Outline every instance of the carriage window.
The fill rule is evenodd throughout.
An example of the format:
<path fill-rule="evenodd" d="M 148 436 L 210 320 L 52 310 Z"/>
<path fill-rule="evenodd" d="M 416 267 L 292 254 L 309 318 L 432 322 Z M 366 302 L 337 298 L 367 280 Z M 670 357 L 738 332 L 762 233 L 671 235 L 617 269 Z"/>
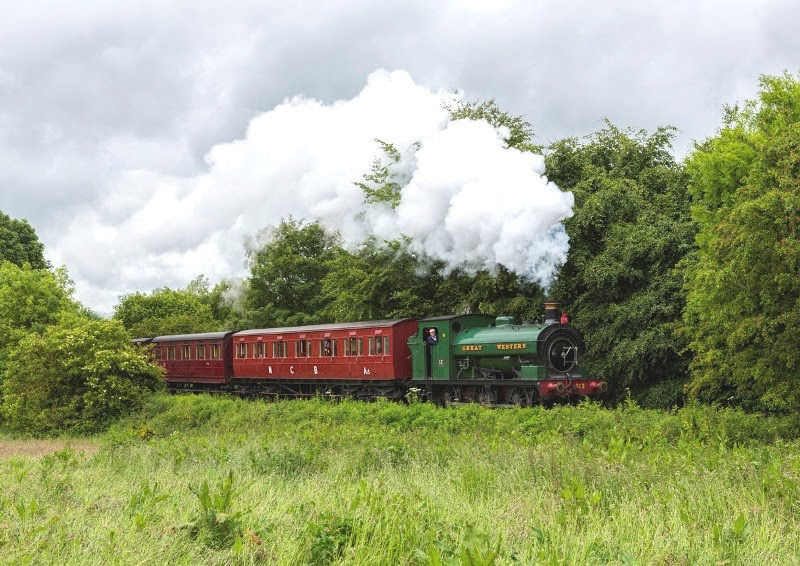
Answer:
<path fill-rule="evenodd" d="M 295 344 L 295 357 L 309 357 L 311 354 L 311 341 L 307 340 L 298 340 Z"/>
<path fill-rule="evenodd" d="M 185 360 L 191 359 L 190 358 L 190 346 L 188 345 L 183 345 L 182 347 L 182 351 L 181 358 Z"/>
<path fill-rule="evenodd" d="M 265 346 L 263 342 L 260 342 L 256 344 L 256 348 L 255 357 L 258 358 L 264 358 L 265 356 Z"/>
<path fill-rule="evenodd" d="M 377 336 L 379 337 L 376 337 L 376 355 L 382 355 L 383 353 L 383 339 L 381 336 Z"/>
<path fill-rule="evenodd" d="M 167 349 L 167 359 L 170 360 L 175 360 L 175 353 L 176 347 L 174 346 L 169 346 Z"/>
<path fill-rule="evenodd" d="M 248 350 L 248 344 L 243 342 L 238 344 L 238 356 L 241 360 L 247 358 Z"/>
<path fill-rule="evenodd" d="M 215 359 L 220 359 L 220 345 L 216 344 L 212 344 L 214 345 L 211 345 L 211 358 L 217 360 Z"/>
<path fill-rule="evenodd" d="M 320 357 L 330 357 L 335 355 L 336 345 L 336 341 L 329 338 L 324 339 L 319 341 L 319 347 Z"/>
<path fill-rule="evenodd" d="M 359 356 L 363 355 L 364 351 L 363 345 L 364 347 L 364 342 L 363 338 L 358 338 L 358 354 Z"/>
<path fill-rule="evenodd" d="M 288 357 L 288 350 L 286 341 L 278 341 L 273 344 L 273 357 L 279 358 L 283 358 Z"/>
<path fill-rule="evenodd" d="M 389 340 L 390 342 L 389 336 L 384 336 L 383 339 L 383 351 L 384 355 L 388 355 L 390 354 L 389 345 Z"/>
<path fill-rule="evenodd" d="M 348 341 L 349 355 L 346 350 L 346 355 L 352 356 L 356 356 L 357 354 L 357 340 L 355 337 L 349 339 Z"/>
<path fill-rule="evenodd" d="M 154 353 L 155 359 L 160 360 L 161 358 L 161 348 L 158 346 L 157 345 L 154 349 Z"/>
<path fill-rule="evenodd" d="M 369 337 L 368 340 L 368 347 L 369 355 L 375 355 L 375 341 L 374 337 Z"/>
<path fill-rule="evenodd" d="M 196 356 L 198 360 L 202 360 L 205 359 L 205 346 L 203 345 L 197 345 L 196 350 Z"/>

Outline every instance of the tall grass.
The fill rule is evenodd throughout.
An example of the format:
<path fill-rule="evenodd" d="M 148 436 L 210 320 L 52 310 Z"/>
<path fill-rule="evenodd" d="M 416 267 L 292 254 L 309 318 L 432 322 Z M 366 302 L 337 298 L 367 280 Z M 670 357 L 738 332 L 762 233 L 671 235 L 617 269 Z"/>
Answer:
<path fill-rule="evenodd" d="M 800 446 L 793 421 L 694 406 L 671 412 L 644 411 L 631 403 L 613 412 L 593 405 L 551 409 L 489 410 L 474 406 L 443 409 L 424 404 L 297 401 L 266 403 L 202 396 L 156 397 L 142 414 L 120 423 L 102 437 L 102 450 L 91 457 L 68 450 L 37 458 L 8 457 L 0 461 L 0 562 L 34 563 L 333 564 L 800 564 Z"/>

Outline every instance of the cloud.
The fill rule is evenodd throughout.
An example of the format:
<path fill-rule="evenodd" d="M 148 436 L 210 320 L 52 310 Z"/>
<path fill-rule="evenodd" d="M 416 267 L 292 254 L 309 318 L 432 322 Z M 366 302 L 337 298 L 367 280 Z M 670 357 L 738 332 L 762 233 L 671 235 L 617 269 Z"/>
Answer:
<path fill-rule="evenodd" d="M 797 70 L 800 35 L 795 32 L 800 6 L 791 0 L 725 2 L 687 0 L 656 4 L 615 1 L 601 3 L 456 0 L 435 4 L 418 0 L 367 2 L 360 0 L 294 3 L 235 0 L 222 4 L 203 0 L 163 3 L 154 0 L 52 4 L 36 0 L 16 4 L 0 22 L 0 208 L 8 214 L 29 219 L 47 246 L 50 256 L 67 264 L 84 299 L 93 305 L 97 294 L 175 283 L 183 270 L 175 267 L 170 281 L 140 278 L 135 282 L 114 280 L 115 268 L 99 279 L 83 279 L 89 252 L 73 255 L 79 241 L 98 256 L 116 239 L 91 242 L 93 231 L 74 236 L 82 221 L 118 229 L 121 238 L 133 229 L 115 224 L 128 218 L 123 208 L 137 197 L 116 187 L 128 176 L 155 175 L 181 198 L 181 182 L 210 172 L 204 158 L 215 145 L 245 137 L 251 120 L 296 93 L 325 105 L 357 96 L 365 77 L 376 68 L 402 68 L 434 91 L 459 87 L 469 100 L 495 98 L 502 108 L 527 117 L 541 143 L 597 131 L 605 116 L 618 126 L 653 129 L 669 123 L 681 129 L 675 148 L 680 157 L 691 147 L 691 140 L 710 136 L 719 124 L 722 105 L 755 95 L 758 74 Z M 133 262 L 148 255 L 146 249 L 129 258 L 117 242 L 117 263 Z M 175 235 L 183 241 L 196 240 L 195 229 Z M 250 226 L 247 213 L 232 225 Z M 336 197 L 315 206 L 339 206 Z M 140 181 L 141 199 L 151 197 Z M 199 263 L 205 272 L 217 267 Z"/>

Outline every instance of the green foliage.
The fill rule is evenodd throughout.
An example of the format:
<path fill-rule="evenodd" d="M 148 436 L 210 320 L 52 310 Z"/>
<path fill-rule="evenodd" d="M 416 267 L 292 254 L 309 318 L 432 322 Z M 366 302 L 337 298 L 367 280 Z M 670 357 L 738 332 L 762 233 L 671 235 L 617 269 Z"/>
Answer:
<path fill-rule="evenodd" d="M 326 318 L 337 321 L 364 320 L 426 316 L 433 314 L 439 306 L 437 302 L 436 289 L 441 280 L 440 275 L 422 272 L 418 259 L 404 251 L 401 242 L 389 242 L 382 244 L 370 239 L 357 250 L 352 252 L 339 248 L 334 253 L 328 265 L 329 270 L 322 281 L 323 306 Z"/>
<path fill-rule="evenodd" d="M 63 269 L 58 269 L 55 273 L 45 270 L 37 270 L 26 266 L 21 267 L 9 262 L 3 262 L 0 266 L 0 346 L 6 345 L 12 342 L 14 333 L 31 331 L 40 333 L 46 326 L 55 322 L 64 311 L 76 312 L 77 308 L 71 299 L 73 291 L 72 283 Z"/>
<path fill-rule="evenodd" d="M 514 116 L 502 110 L 496 103 L 494 99 L 483 101 L 474 101 L 470 102 L 461 100 L 445 106 L 449 113 L 451 120 L 467 119 L 472 120 L 484 120 L 496 128 L 506 128 L 508 133 L 505 139 L 507 146 L 524 151 L 538 151 L 538 147 L 532 144 L 533 134 L 532 125 L 520 116 Z"/>
<path fill-rule="evenodd" d="M 450 547 L 445 543 L 437 541 L 432 544 L 425 550 L 417 549 L 416 554 L 421 561 L 428 566 L 491 566 L 495 564 L 500 554 L 502 540 L 498 540 L 495 545 L 484 535 L 475 532 L 473 526 L 468 526 L 460 551 Z"/>
<path fill-rule="evenodd" d="M 322 282 L 329 271 L 328 263 L 337 251 L 336 239 L 326 233 L 319 223 L 306 223 L 291 218 L 283 220 L 278 226 L 263 230 L 257 238 L 266 241 L 263 245 L 251 248 L 248 252 L 250 273 L 245 292 L 246 324 L 252 328 L 290 326 L 316 323 L 325 321 L 322 293 Z"/>
<path fill-rule="evenodd" d="M 474 407 L 440 408 L 426 404 L 302 401 L 258 402 L 203 395 L 153 396 L 141 413 L 123 420 L 100 438 L 80 441 L 84 445 L 100 445 L 97 452 L 60 451 L 49 456 L 6 455 L 14 446 L 28 441 L 5 438 L 0 463 L 0 562 L 12 564 L 118 562 L 200 564 L 489 564 L 585 565 L 594 564 L 791 564 L 800 553 L 800 529 L 795 518 L 800 494 L 800 448 L 796 420 L 693 405 L 671 412 L 644 410 L 631 401 L 612 411 L 593 405 L 503 410 Z M 289 475 L 278 472 L 296 450 L 306 450 L 303 464 Z M 228 529 L 219 513 L 237 517 L 240 527 Z M 262 469 L 248 464 L 262 453 L 270 453 Z M 188 535 L 193 524 L 199 526 L 194 539 Z M 57 446 L 58 440 L 35 444 Z"/>
<path fill-rule="evenodd" d="M 198 539 L 211 548 L 230 548 L 242 533 L 242 521 L 243 511 L 233 511 L 234 503 L 238 495 L 233 486 L 233 472 L 229 471 L 228 475 L 221 483 L 216 492 L 212 492 L 207 481 L 203 482 L 199 489 L 189 488 L 197 499 L 198 505 L 197 515 L 188 527 L 190 536 Z"/>
<path fill-rule="evenodd" d="M 392 144 L 376 139 L 382 150 L 381 157 L 376 157 L 372 163 L 370 173 L 364 175 L 364 181 L 354 182 L 365 194 L 365 202 L 372 204 L 377 203 L 385 203 L 392 208 L 396 208 L 400 204 L 401 198 L 400 192 L 402 185 L 392 167 L 400 162 L 401 154 Z"/>
<path fill-rule="evenodd" d="M 52 272 L 42 269 L 32 269 L 28 265 L 20 267 L 8 261 L 0 263 L 0 383 L 4 378 L 8 357 L 17 343 L 28 333 L 42 333 L 48 325 L 53 324 L 66 313 L 79 311 L 79 307 L 71 299 L 73 290 L 72 284 L 63 268 Z"/>
<path fill-rule="evenodd" d="M 242 291 L 244 284 L 241 280 L 223 280 L 214 285 L 212 289 L 206 293 L 198 295 L 207 304 L 211 310 L 213 319 L 218 322 L 220 328 L 228 330 L 236 330 L 245 328 L 243 321 L 244 311 L 242 303 Z"/>
<path fill-rule="evenodd" d="M 401 404 L 384 401 L 369 403 L 346 401 L 331 403 L 316 399 L 300 402 L 288 401 L 271 403 L 201 395 L 174 396 L 158 395 L 148 400 L 140 413 L 113 425 L 109 435 L 123 444 L 129 441 L 141 442 L 140 431 L 144 428 L 150 431 L 148 437 L 163 439 L 185 434 L 210 434 L 230 426 L 250 431 L 265 427 L 283 431 L 311 426 L 325 429 L 334 423 L 351 423 L 350 429 L 342 429 L 342 442 L 348 443 L 358 438 L 361 447 L 387 464 L 397 463 L 391 447 L 398 444 L 398 435 L 430 435 L 431 449 L 437 449 L 434 440 L 439 434 L 456 435 L 473 435 L 480 430 L 511 438 L 526 438 L 535 443 L 553 439 L 586 441 L 592 446 L 610 447 L 616 443 L 635 447 L 678 446 L 687 441 L 704 446 L 738 446 L 800 439 L 800 428 L 796 417 L 767 417 L 731 408 L 721 409 L 690 403 L 678 410 L 662 411 L 641 408 L 632 400 L 625 401 L 617 410 L 609 410 L 590 402 L 576 406 L 536 407 L 523 410 L 489 410 L 477 405 L 458 406 L 443 410 L 430 403 Z M 265 440 L 258 445 L 258 454 L 245 454 L 246 467 L 259 474 L 267 472 L 282 476 L 274 465 L 291 461 L 287 453 L 296 450 L 304 451 L 302 467 L 326 472 L 325 468 L 317 466 L 318 453 L 290 445 L 268 448 Z M 269 437 L 270 442 L 285 441 L 285 436 Z M 377 434 L 377 429 L 388 431 L 386 438 Z M 301 444 L 309 442 L 308 438 L 298 438 Z M 293 480 L 296 473 L 286 476 Z"/>
<path fill-rule="evenodd" d="M 322 516 L 316 521 L 309 524 L 309 535 L 311 539 L 310 564 L 317 566 L 328 565 L 340 558 L 344 550 L 353 537 L 354 531 L 354 523 L 352 518 L 334 515 L 329 513 Z"/>
<path fill-rule="evenodd" d="M 51 266 L 44 258 L 44 246 L 39 240 L 34 230 L 26 220 L 12 219 L 0 210 L 0 263 L 8 261 L 20 267 L 26 264 L 34 269 L 46 269 Z"/>
<path fill-rule="evenodd" d="M 133 337 L 145 337 L 224 330 L 214 317 L 210 306 L 201 296 L 197 286 L 198 280 L 195 280 L 195 287 L 185 290 L 174 290 L 167 288 L 156 289 L 151 294 L 133 293 L 122 296 L 115 308 L 114 319 L 119 320 L 130 332 Z"/>
<path fill-rule="evenodd" d="M 329 270 L 322 282 L 325 319 L 340 321 L 433 316 L 445 313 L 463 313 L 508 314 L 520 320 L 533 320 L 543 313 L 543 294 L 538 285 L 525 282 L 501 267 L 496 275 L 482 272 L 472 275 L 456 270 L 444 276 L 441 264 L 427 262 L 408 253 L 400 241 L 378 243 L 374 240 L 369 240 L 353 252 L 337 248 L 328 266 Z"/>
<path fill-rule="evenodd" d="M 46 327 L 40 334 L 32 332 L 25 335 L 9 352 L 7 374 L 3 384 L 2 410 L 10 428 L 35 434 L 51 433 L 64 430 L 87 431 L 98 431 L 111 420 L 139 408 L 151 393 L 163 387 L 160 369 L 147 360 L 144 353 L 130 344 L 130 337 L 119 322 L 90 320 L 74 315 L 62 317 L 56 324 Z"/>
<path fill-rule="evenodd" d="M 800 333 L 800 234 L 800 190 L 800 78 L 785 74 L 777 77 L 762 76 L 758 100 L 749 102 L 743 110 L 729 109 L 719 134 L 697 147 L 686 163 L 696 204 L 694 213 L 700 227 L 699 250 L 690 266 L 687 287 L 686 331 L 694 354 L 689 392 L 703 400 L 737 404 L 756 410 L 793 411 L 800 409 Z"/>
<path fill-rule="evenodd" d="M 140 483 L 139 489 L 131 495 L 128 505 L 129 509 L 129 513 L 136 528 L 140 530 L 144 529 L 148 524 L 160 519 L 156 511 L 158 505 L 168 499 L 168 494 L 160 493 L 158 481 L 151 483 Z"/>
<path fill-rule="evenodd" d="M 444 310 L 436 310 L 435 314 L 448 313 L 469 313 L 512 316 L 518 321 L 532 321 L 543 315 L 544 292 L 538 284 L 525 282 L 501 266 L 494 275 L 484 271 L 471 275 L 457 270 L 449 274 L 437 289 L 436 298 L 436 306 L 444 306 Z"/>
<path fill-rule="evenodd" d="M 565 222 L 570 241 L 569 255 L 551 292 L 568 307 L 574 322 L 585 335 L 587 347 L 586 357 L 591 375 L 608 380 L 619 397 L 627 387 L 639 392 L 663 381 L 685 380 L 688 362 L 685 352 L 686 340 L 676 334 L 684 304 L 682 272 L 675 267 L 692 249 L 694 233 L 684 172 L 670 154 L 673 128 L 660 128 L 654 133 L 623 131 L 607 122 L 606 127 L 582 142 L 575 139 L 562 140 L 550 146 L 546 158 L 547 176 L 564 190 L 572 191 L 575 196 L 575 215 Z M 671 389 L 677 394 L 671 398 L 662 397 L 657 404 L 668 407 L 683 401 L 679 390 Z"/>

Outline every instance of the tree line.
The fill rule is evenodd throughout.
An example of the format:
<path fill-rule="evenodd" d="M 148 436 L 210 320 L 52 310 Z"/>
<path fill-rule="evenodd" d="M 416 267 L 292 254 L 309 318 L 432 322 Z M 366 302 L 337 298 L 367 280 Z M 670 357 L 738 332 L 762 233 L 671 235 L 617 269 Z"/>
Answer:
<path fill-rule="evenodd" d="M 721 127 L 680 162 L 671 154 L 675 128 L 662 127 L 653 132 L 620 128 L 607 121 L 596 133 L 537 146 L 530 123 L 502 111 L 493 101 L 459 103 L 448 109 L 453 118 L 483 119 L 508 129 L 507 146 L 544 154 L 548 179 L 575 195 L 574 216 L 565 221 L 571 251 L 547 295 L 562 302 L 587 340 L 585 361 L 592 376 L 608 380 L 617 399 L 630 395 L 645 406 L 669 408 L 690 398 L 773 413 L 800 410 L 799 373 L 800 255 L 800 76 L 762 76 L 756 99 L 724 109 Z M 509 314 L 521 321 L 539 318 L 546 291 L 500 268 L 497 273 L 444 272 L 440 263 L 408 253 L 402 239 L 390 242 L 368 241 L 353 251 L 316 222 L 289 218 L 264 229 L 246 250 L 248 274 L 242 281 L 222 281 L 212 286 L 201 274 L 184 289 L 161 289 L 122 296 L 111 321 L 95 320 L 72 300 L 66 274 L 45 264 L 41 246 L 27 223 L 1 215 L 0 224 L 0 369 L 3 373 L 3 406 L 7 418 L 14 412 L 18 375 L 49 371 L 43 384 L 68 369 L 24 367 L 14 348 L 45 348 L 51 332 L 93 324 L 137 336 L 461 313 Z M 367 202 L 395 203 L 400 186 L 380 160 L 357 182 Z M 30 314 L 17 301 L 26 277 L 45 294 Z M 396 149 L 381 141 L 388 161 Z M 142 392 L 154 387 L 149 377 L 140 384 Z M 79 364 L 69 371 L 88 371 Z"/>

